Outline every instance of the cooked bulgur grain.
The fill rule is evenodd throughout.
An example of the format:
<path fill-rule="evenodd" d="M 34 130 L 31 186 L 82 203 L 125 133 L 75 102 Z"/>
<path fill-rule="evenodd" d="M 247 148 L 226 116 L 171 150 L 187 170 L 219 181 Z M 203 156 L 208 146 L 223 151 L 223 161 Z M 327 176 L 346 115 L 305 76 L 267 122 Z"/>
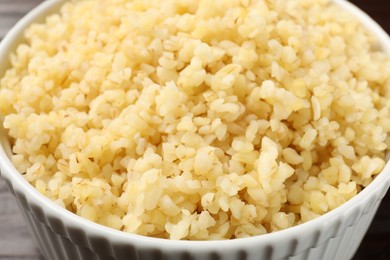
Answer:
<path fill-rule="evenodd" d="M 25 32 L 26 40 L 11 57 L 12 66 L 1 80 L 0 99 L 0 112 L 13 143 L 13 161 L 17 168 L 37 190 L 63 207 L 92 221 L 127 232 L 162 238 L 198 240 L 238 238 L 263 234 L 283 229 L 308 221 L 337 207 L 351 198 L 371 182 L 384 166 L 384 156 L 389 146 L 390 116 L 390 60 L 376 48 L 375 39 L 350 15 L 327 0 L 102 0 L 81 0 L 65 2 L 60 14 L 49 16 L 44 24 L 34 24 Z"/>

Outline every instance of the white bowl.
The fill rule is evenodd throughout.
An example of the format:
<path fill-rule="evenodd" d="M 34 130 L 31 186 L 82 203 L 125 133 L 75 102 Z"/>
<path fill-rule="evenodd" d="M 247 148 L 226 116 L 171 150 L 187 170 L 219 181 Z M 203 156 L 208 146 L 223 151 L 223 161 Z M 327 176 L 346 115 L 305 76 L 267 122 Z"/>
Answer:
<path fill-rule="evenodd" d="M 0 170 L 10 189 L 17 199 L 19 205 L 34 234 L 42 253 L 46 259 L 157 259 L 235 259 L 246 260 L 258 259 L 350 259 L 356 251 L 374 216 L 380 203 L 390 184 L 390 164 L 378 175 L 370 185 L 353 198 L 341 206 L 314 220 L 282 231 L 255 237 L 222 241 L 175 241 L 153 238 L 130 234 L 105 227 L 82 218 L 58 206 L 35 190 L 14 167 L 9 158 L 11 151 L 4 129 L 0 127 Z M 42 22 L 47 15 L 58 11 L 64 0 L 53 0 L 44 2 L 21 20 L 8 34 L 0 45 L 0 78 L 9 66 L 8 56 L 23 39 L 23 32 L 32 22 Z M 377 36 L 379 47 L 390 56 L 390 37 L 371 18 L 355 6 L 344 0 L 334 0 L 339 6 L 355 15 L 362 23 L 366 27 Z"/>

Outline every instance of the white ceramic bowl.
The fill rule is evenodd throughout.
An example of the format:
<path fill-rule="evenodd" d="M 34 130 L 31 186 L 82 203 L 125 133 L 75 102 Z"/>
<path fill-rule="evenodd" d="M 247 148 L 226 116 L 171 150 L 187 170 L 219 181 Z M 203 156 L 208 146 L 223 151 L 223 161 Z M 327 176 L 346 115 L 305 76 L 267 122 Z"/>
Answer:
<path fill-rule="evenodd" d="M 86 220 L 58 206 L 35 190 L 17 171 L 9 159 L 11 149 L 4 130 L 0 127 L 0 167 L 1 174 L 8 184 L 10 191 L 14 194 L 23 213 L 30 226 L 43 255 L 47 260 L 62 259 L 170 259 L 199 259 L 229 259 L 233 260 L 272 259 L 350 259 L 356 251 L 374 216 L 380 203 L 390 184 L 390 163 L 385 168 L 371 184 L 356 196 L 338 208 L 312 221 L 281 231 L 256 237 L 233 240 L 219 241 L 172 241 L 129 234 L 108 228 Z M 64 0 L 50 0 L 43 3 L 32 11 L 13 28 L 1 43 L 0 48 L 0 78 L 4 73 L 9 66 L 8 56 L 23 39 L 23 30 L 33 22 L 41 22 L 49 14 L 57 11 Z M 390 56 L 390 40 L 387 34 L 366 14 L 345 0 L 334 0 L 338 5 L 352 13 L 371 31 L 377 36 L 379 47 Z"/>

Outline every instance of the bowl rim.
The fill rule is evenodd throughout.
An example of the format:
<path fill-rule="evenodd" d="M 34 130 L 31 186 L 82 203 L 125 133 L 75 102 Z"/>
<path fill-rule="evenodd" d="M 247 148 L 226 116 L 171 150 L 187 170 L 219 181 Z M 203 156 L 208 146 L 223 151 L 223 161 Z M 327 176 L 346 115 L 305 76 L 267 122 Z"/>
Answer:
<path fill-rule="evenodd" d="M 387 162 L 385 167 L 379 175 L 368 186 L 355 196 L 340 206 L 317 218 L 309 221 L 305 223 L 272 233 L 252 237 L 228 240 L 204 240 L 198 241 L 190 240 L 173 240 L 150 237 L 128 233 L 110 228 L 85 219 L 61 207 L 37 191 L 16 169 L 7 155 L 6 151 L 6 147 L 3 147 L 6 138 L 4 130 L 1 125 L 0 130 L 0 139 L 2 139 L 2 144 L 0 148 L 0 171 L 2 176 L 10 182 L 13 190 L 21 193 L 27 198 L 28 204 L 39 205 L 43 208 L 46 216 L 59 218 L 66 226 L 83 230 L 88 235 L 105 238 L 116 243 L 137 245 L 144 248 L 163 248 L 174 251 L 183 250 L 203 251 L 206 250 L 214 250 L 218 247 L 229 250 L 262 244 L 280 243 L 280 241 L 293 239 L 310 230 L 328 225 L 339 216 L 365 203 L 376 190 L 380 190 L 387 189 L 390 184 L 390 161 Z M 54 11 L 58 11 L 58 7 L 63 4 L 66 0 L 52 0 L 50 1 L 45 1 L 32 10 L 15 25 L 4 38 L 0 44 L 0 60 L 8 59 L 9 52 L 17 45 L 16 42 L 23 38 L 23 32 L 28 25 L 40 18 L 45 17 Z M 334 3 L 353 15 L 370 31 L 377 37 L 378 42 L 385 53 L 390 57 L 390 38 L 387 34 L 375 21 L 353 4 L 345 0 L 330 0 Z M 5 71 L 8 65 L 0 66 L 0 77 Z"/>

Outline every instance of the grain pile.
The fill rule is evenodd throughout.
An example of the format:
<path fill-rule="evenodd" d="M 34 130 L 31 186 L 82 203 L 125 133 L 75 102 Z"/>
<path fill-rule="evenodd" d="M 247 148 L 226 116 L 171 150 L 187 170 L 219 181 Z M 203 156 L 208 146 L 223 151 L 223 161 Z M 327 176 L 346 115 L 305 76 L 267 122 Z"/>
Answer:
<path fill-rule="evenodd" d="M 390 118 L 389 87 L 390 59 L 375 49 L 375 40 L 354 18 L 326 0 L 199 0 L 80 0 L 67 2 L 59 14 L 50 16 L 44 24 L 35 24 L 26 31 L 26 40 L 12 56 L 12 67 L 1 80 L 0 99 L 0 112 L 13 143 L 13 161 L 17 168 L 37 190 L 63 207 L 83 217 L 118 230 L 154 237 L 195 240 L 228 239 L 259 235 L 284 229 L 315 218 L 337 207 L 351 198 L 372 181 L 385 165 L 384 157 L 389 145 Z"/>

